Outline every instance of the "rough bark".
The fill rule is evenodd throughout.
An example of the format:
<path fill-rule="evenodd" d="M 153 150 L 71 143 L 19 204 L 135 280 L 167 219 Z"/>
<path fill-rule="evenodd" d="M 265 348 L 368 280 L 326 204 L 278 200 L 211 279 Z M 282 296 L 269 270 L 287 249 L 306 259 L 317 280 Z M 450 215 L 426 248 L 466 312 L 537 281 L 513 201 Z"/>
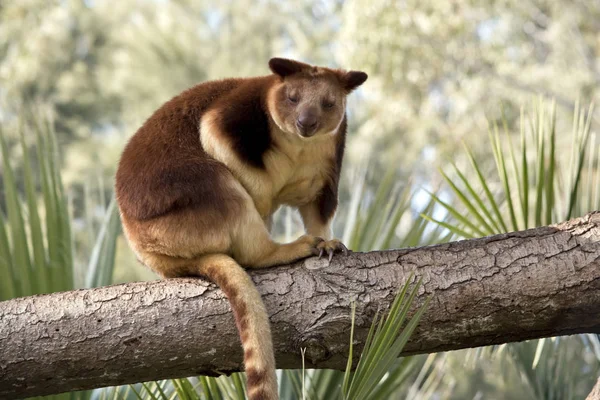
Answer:
<path fill-rule="evenodd" d="M 586 398 L 586 400 L 600 400 L 600 377 L 590 393 Z"/>
<path fill-rule="evenodd" d="M 434 352 L 568 334 L 600 332 L 600 214 L 596 213 L 558 225 L 471 240 L 418 248 L 337 256 L 329 266 L 325 260 L 309 259 L 291 265 L 250 272 L 264 298 L 272 323 L 278 368 L 300 368 L 300 348 L 307 348 L 307 367 L 344 369 L 348 350 L 351 301 L 357 301 L 356 340 L 360 348 L 376 310 L 387 308 L 411 272 L 424 279 L 416 305 L 432 294 L 432 301 L 404 354 Z M 198 279 L 173 280 L 136 283 L 21 298 L 0 303 L 0 398 L 14 398 L 166 378 L 237 371 L 241 368 L 242 352 L 228 304 L 220 291 L 210 284 Z"/>

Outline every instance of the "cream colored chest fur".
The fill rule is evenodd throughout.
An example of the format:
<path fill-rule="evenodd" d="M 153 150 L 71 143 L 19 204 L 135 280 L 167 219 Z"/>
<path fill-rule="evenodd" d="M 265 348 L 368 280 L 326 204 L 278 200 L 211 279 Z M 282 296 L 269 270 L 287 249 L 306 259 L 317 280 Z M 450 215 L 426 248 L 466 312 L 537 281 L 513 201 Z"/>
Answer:
<path fill-rule="evenodd" d="M 253 199 L 256 207 L 262 217 L 266 218 L 270 215 L 282 204 L 297 206 L 305 204 L 316 198 L 329 176 L 334 161 L 335 151 L 335 138 L 334 134 L 323 135 L 307 139 L 294 135 L 281 132 L 273 132 L 274 140 L 274 145 L 264 156 L 265 169 L 256 168 L 243 162 L 231 148 L 225 139 L 219 133 L 214 126 L 210 113 L 203 117 L 200 126 L 200 138 L 204 150 L 213 157 L 227 165 L 234 175 Z"/>
<path fill-rule="evenodd" d="M 299 206 L 307 203 L 315 199 L 326 182 L 330 173 L 335 149 L 334 137 L 330 134 L 328 137 L 305 140 L 300 138 L 292 138 L 291 143 L 282 144 L 278 142 L 278 148 L 267 153 L 265 158 L 267 171 L 273 184 L 273 206 L 276 207 L 281 204 Z M 299 143 L 294 143 L 297 139 Z"/>

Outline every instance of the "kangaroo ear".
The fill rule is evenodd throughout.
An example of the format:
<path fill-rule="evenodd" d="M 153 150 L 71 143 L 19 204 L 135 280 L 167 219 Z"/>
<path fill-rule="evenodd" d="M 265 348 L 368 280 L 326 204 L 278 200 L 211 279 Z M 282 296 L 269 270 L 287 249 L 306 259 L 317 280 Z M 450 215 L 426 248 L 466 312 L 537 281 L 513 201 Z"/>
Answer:
<path fill-rule="evenodd" d="M 300 72 L 310 67 L 310 65 L 298 61 L 282 58 L 271 58 L 269 61 L 269 68 L 273 73 L 278 75 L 283 78 L 290 75 Z"/>
<path fill-rule="evenodd" d="M 359 71 L 348 71 L 342 75 L 342 83 L 344 87 L 349 93 L 361 85 L 367 80 L 368 76 L 365 72 Z"/>

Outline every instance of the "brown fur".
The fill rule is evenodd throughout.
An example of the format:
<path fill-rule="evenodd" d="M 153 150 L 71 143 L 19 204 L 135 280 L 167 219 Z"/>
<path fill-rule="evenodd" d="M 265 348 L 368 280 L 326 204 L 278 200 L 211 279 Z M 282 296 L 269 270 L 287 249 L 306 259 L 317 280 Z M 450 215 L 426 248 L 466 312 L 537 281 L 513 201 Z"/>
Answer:
<path fill-rule="evenodd" d="M 337 190 L 346 134 L 345 97 L 366 80 L 366 73 L 315 67 L 286 59 L 272 59 L 269 65 L 274 74 L 261 77 L 208 82 L 195 86 L 169 101 L 153 114 L 130 140 L 123 153 L 116 176 L 116 191 L 125 233 L 139 260 L 165 278 L 184 276 L 206 276 L 219 286 L 230 301 L 244 350 L 244 358 L 250 399 L 277 399 L 274 358 L 267 315 L 257 290 L 240 265 L 257 268 L 286 263 L 326 251 L 331 254 L 344 248 L 339 241 L 331 240 L 330 224 L 337 206 Z M 294 206 L 300 210 L 308 234 L 291 243 L 279 244 L 270 239 L 269 228 L 272 214 L 282 204 Z"/>

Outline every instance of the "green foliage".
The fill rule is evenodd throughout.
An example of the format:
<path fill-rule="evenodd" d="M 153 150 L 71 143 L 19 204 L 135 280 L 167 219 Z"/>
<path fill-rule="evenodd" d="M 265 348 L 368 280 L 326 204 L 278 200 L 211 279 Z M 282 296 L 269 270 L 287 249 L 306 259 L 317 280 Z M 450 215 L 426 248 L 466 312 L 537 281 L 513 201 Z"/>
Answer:
<path fill-rule="evenodd" d="M 386 398 L 385 395 L 391 395 L 402 382 L 398 377 L 406 377 L 406 369 L 398 367 L 398 356 L 414 330 L 427 306 L 429 300 L 417 311 L 405 328 L 401 330 L 404 325 L 408 312 L 421 285 L 420 279 L 407 297 L 409 278 L 403 288 L 394 301 L 386 318 L 375 318 L 367 338 L 359 361 L 356 370 L 352 372 L 353 339 L 354 319 L 354 306 L 352 316 L 353 323 L 350 338 L 350 352 L 342 389 L 345 399 L 349 400 L 360 399 L 379 399 Z M 385 375 L 387 379 L 382 381 Z"/>
<path fill-rule="evenodd" d="M 406 324 L 407 311 L 414 306 L 414 299 L 421 285 L 420 280 L 409 289 L 413 280 L 412 274 L 397 295 L 386 316 L 375 317 L 359 359 L 356 369 L 352 370 L 352 363 L 354 359 L 354 344 L 355 304 L 352 305 L 352 326 L 350 334 L 350 349 L 346 372 L 331 370 L 283 370 L 280 379 L 280 398 L 290 400 L 309 399 L 313 400 L 326 399 L 374 399 L 385 399 L 400 396 L 401 390 L 407 385 L 415 370 L 418 370 L 419 364 L 416 357 L 397 358 L 415 328 L 427 306 L 429 300 L 422 304 Z"/>
<path fill-rule="evenodd" d="M 47 29 L 49 21 L 77 21 L 76 28 L 67 35 L 57 29 L 54 44 L 67 52 L 66 56 L 56 48 L 51 59 L 42 59 L 33 75 L 17 68 L 36 52 L 34 47 L 14 51 L 20 44 L 0 42 L 4 75 L 10 83 L 0 96 L 13 96 L 17 103 L 3 109 L 4 117 L 21 104 L 25 93 L 54 107 L 57 124 L 36 118 L 34 128 L 21 126 L 11 142 L 6 129 L 0 134 L 2 159 L 3 209 L 0 215 L 0 299 L 110 283 L 119 224 L 115 204 L 102 199 L 104 189 L 99 190 L 101 214 L 98 218 L 91 188 L 85 187 L 84 210 L 69 208 L 70 197 L 65 193 L 58 167 L 58 149 L 53 129 L 85 136 L 85 132 L 125 121 L 115 99 L 125 93 L 136 114 L 144 116 L 163 99 L 197 80 L 220 74 L 234 75 L 237 70 L 226 70 L 220 65 L 231 65 L 230 53 L 222 52 L 222 64 L 212 63 L 208 70 L 196 63 L 194 15 L 207 15 L 214 11 L 180 1 L 163 6 L 171 21 L 157 25 L 161 12 L 149 8 L 140 13 L 143 24 L 128 26 L 125 35 L 109 38 L 97 28 L 104 27 L 107 9 L 76 6 L 63 15 L 57 2 L 38 8 L 39 13 L 54 9 L 44 25 Z M 522 108 L 518 134 L 513 136 L 514 104 L 508 101 L 506 115 L 492 120 L 489 131 L 493 168 L 481 155 L 481 148 L 467 146 L 464 161 L 460 154 L 440 173 L 448 188 L 431 194 L 431 202 L 416 202 L 417 185 L 402 183 L 396 162 L 380 179 L 371 164 L 359 167 L 345 184 L 347 197 L 342 203 L 336 227 L 352 250 L 366 250 L 405 247 L 492 234 L 553 223 L 600 207 L 600 159 L 596 136 L 591 133 L 594 109 L 582 110 L 576 102 L 571 135 L 557 117 L 561 110 L 539 101 L 528 115 Z M 598 356 L 590 358 L 591 350 L 600 348 L 596 336 L 567 339 L 553 339 L 445 355 L 387 360 L 387 367 L 370 371 L 388 371 L 383 380 L 369 378 L 373 399 L 397 396 L 457 398 L 504 393 L 506 398 L 576 398 L 585 392 L 598 371 Z M 452 71 L 440 70 L 426 57 L 413 58 L 429 65 L 417 67 L 398 58 L 382 62 L 379 57 L 359 52 L 379 52 L 391 43 L 376 38 L 384 32 L 373 28 L 364 39 L 382 44 L 350 50 L 359 69 L 362 63 L 381 76 L 389 74 L 392 84 L 380 87 L 384 105 L 369 116 L 377 123 L 361 126 L 360 132 L 391 132 L 414 124 L 415 114 L 399 120 L 388 118 L 390 110 L 407 100 L 415 111 L 427 104 L 431 82 L 447 82 L 442 91 L 448 95 L 450 75 L 468 87 L 471 78 L 464 65 Z M 98 398 L 164 398 L 163 393 L 171 397 L 236 398 L 244 392 L 243 375 L 237 374 L 230 378 L 194 378 L 95 391 Z M 328 398 L 336 397 L 344 383 L 344 374 L 338 371 L 280 371 L 282 398 Z M 92 81 L 108 76 L 104 46 L 130 50 L 131 64 L 112 61 L 124 80 L 101 85 Z M 472 111 L 481 99 L 474 90 L 475 97 L 466 96 L 469 107 L 434 117 L 431 124 L 411 129 L 412 135 L 447 124 Z M 494 366 L 484 374 L 480 365 L 459 376 L 452 375 L 450 365 L 462 367 L 463 360 L 485 360 Z M 437 33 L 462 41 L 475 27 L 446 24 Z M 28 15 L 26 26 L 35 31 L 36 12 L 13 5 L 0 10 L 3 16 Z M 232 5 L 219 10 L 224 25 L 241 27 L 240 11 Z M 295 28 L 285 32 L 294 44 L 305 43 L 306 55 L 311 53 L 313 39 Z M 245 42 L 248 34 L 235 28 L 228 40 L 228 49 Z M 409 21 L 408 26 L 437 18 L 448 11 L 441 8 Z M 360 4 L 359 0 L 345 4 L 342 20 L 351 22 L 362 15 L 347 11 Z M 265 65 L 261 58 L 244 65 L 245 74 L 259 73 Z M 559 32 L 563 25 L 554 8 L 543 9 Z M 22 37 L 37 46 L 46 40 L 42 31 Z M 174 21 L 185 22 L 179 38 L 169 37 Z M 268 58 L 258 40 L 246 50 Z M 111 23 L 127 17 L 131 11 L 124 7 L 114 14 Z M 83 56 L 72 50 L 82 41 L 91 44 Z M 0 29 L 19 32 L 18 17 Z M 431 50 L 448 41 L 431 40 L 422 48 Z M 154 76 L 157 82 L 145 85 L 135 76 Z M 218 28 L 203 45 L 218 44 Z M 277 8 L 283 27 L 289 18 L 284 8 Z M 500 19 L 522 18 L 505 8 Z M 256 26 L 264 25 L 265 12 L 251 21 Z M 511 79 L 513 89 L 522 90 L 523 84 L 505 76 L 501 80 Z M 311 60 L 325 60 L 330 53 L 318 52 Z M 396 45 L 410 47 L 408 36 L 403 36 Z M 91 394 L 84 392 L 60 397 L 86 398 Z M 310 26 L 310 18 L 301 17 L 297 26 Z M 412 180 L 422 184 L 425 175 L 419 171 Z M 588 29 L 584 22 L 578 22 L 575 33 Z M 398 87 L 409 87 L 408 96 L 398 94 Z M 425 33 L 417 29 L 406 32 L 420 38 Z M 474 119 L 455 131 L 472 129 Z M 375 6 L 377 15 L 395 15 Z M 342 35 L 351 35 L 349 24 L 342 29 Z M 585 16 L 594 16 L 598 9 L 591 7 Z M 400 64 L 405 74 L 392 74 Z M 368 137 L 386 144 L 389 138 Z M 40 80 L 41 69 L 52 72 Z M 417 217 L 420 212 L 436 225 Z M 33 152 L 30 146 L 32 136 L 37 143 Z M 424 73 L 415 81 L 415 69 Z M 571 105 L 562 98 L 558 106 Z M 482 45 L 469 42 L 472 50 Z M 391 58 L 403 52 L 388 52 Z M 540 68 L 557 68 L 551 63 Z M 502 37 L 506 44 L 514 39 Z M 491 89 L 481 84 L 478 90 Z"/>
<path fill-rule="evenodd" d="M 73 253 L 75 244 L 72 234 L 72 226 L 67 197 L 60 177 L 57 146 L 54 135 L 49 125 L 37 120 L 34 128 L 22 127 L 17 134 L 20 138 L 23 161 L 23 176 L 24 192 L 20 192 L 13 168 L 9 162 L 9 155 L 5 139 L 8 135 L 0 132 L 0 146 L 2 158 L 3 186 L 6 213 L 0 212 L 0 301 L 15 297 L 69 290 L 76 288 L 106 285 L 110 283 L 114 264 L 116 240 L 120 229 L 119 217 L 113 200 L 103 213 L 102 229 L 88 250 L 92 255 L 85 267 L 75 264 Z M 87 391 L 46 397 L 58 400 L 69 399 L 77 400 L 89 399 L 93 392 Z M 32 155 L 26 142 L 32 136 L 36 139 L 36 156 Z M 88 272 L 88 278 L 83 282 L 77 282 L 76 273 L 83 268 Z M 31 165 L 37 165 L 38 169 L 34 170 Z M 93 224 L 90 219 L 84 223 Z"/>
<path fill-rule="evenodd" d="M 49 138 L 38 135 L 39 148 L 38 150 L 39 172 L 44 209 L 46 218 L 43 224 L 38 209 L 38 194 L 35 189 L 34 175 L 30 167 L 31 158 L 22 135 L 21 139 L 24 161 L 25 202 L 21 202 L 14 173 L 9 162 L 9 156 L 5 140 L 0 136 L 4 176 L 4 191 L 7 217 L 0 216 L 0 226 L 10 232 L 10 242 L 6 235 L 0 234 L 4 266 L 0 270 L 4 277 L 2 281 L 10 283 L 0 294 L 1 299 L 55 291 L 68 290 L 74 286 L 71 252 L 71 233 L 66 201 L 57 169 L 57 164 L 54 160 L 55 143 Z M 43 229 L 46 233 L 45 241 L 42 235 Z"/>
<path fill-rule="evenodd" d="M 88 247 L 88 261 L 77 267 L 73 254 L 76 245 L 72 232 L 73 225 L 59 171 L 58 151 L 51 124 L 36 120 L 34 128 L 22 128 L 20 132 L 23 153 L 24 193 L 20 193 L 4 140 L 4 134 L 0 138 L 2 153 L 7 214 L 0 225 L 0 244 L 2 251 L 2 269 L 3 299 L 20 296 L 108 284 L 111 280 L 119 222 L 114 199 L 103 212 L 104 218 L 97 224 L 88 206 L 84 214 L 87 236 L 93 237 L 93 246 Z M 348 382 L 346 398 L 363 398 L 367 392 L 383 392 L 400 376 L 407 377 L 407 371 L 413 364 L 409 362 L 397 362 L 397 356 L 418 321 L 423 309 L 414 316 L 405 329 L 401 330 L 419 285 L 415 286 L 406 299 L 407 284 L 394 303 L 387 319 L 382 318 L 374 325 L 356 372 L 350 375 L 350 369 L 345 375 L 338 371 L 285 371 L 281 373 L 281 391 L 299 399 L 303 390 L 308 391 L 310 398 L 341 397 L 342 382 Z M 245 397 L 245 376 L 240 373 L 221 378 L 203 377 L 154 382 L 124 387 L 51 396 L 56 399 L 120 398 L 169 399 L 173 398 L 192 399 L 232 399 Z M 361 205 L 353 214 L 363 229 L 353 229 L 350 234 L 360 237 L 351 241 L 358 246 L 365 246 L 364 239 L 376 238 L 378 244 L 389 245 L 395 236 L 393 230 L 408 209 L 406 193 L 403 197 L 403 203 L 397 203 L 393 194 L 398 192 L 393 180 L 386 178 L 377 191 L 375 204 L 368 207 Z M 35 131 L 36 157 L 31 156 L 25 139 L 31 131 Z M 387 212 L 382 216 L 392 218 L 392 223 L 387 222 L 385 229 L 373 229 L 384 224 L 374 210 L 381 205 Z M 387 372 L 388 366 L 393 366 L 393 374 L 386 379 L 386 385 L 379 387 L 378 383 Z M 414 242 L 422 241 L 423 228 L 409 234 Z M 93 198 L 88 193 L 85 204 L 93 204 Z M 32 171 L 31 164 L 39 166 L 39 170 Z M 384 354 L 385 363 L 376 362 Z M 364 235 L 364 230 L 369 230 L 373 236 Z"/>
<path fill-rule="evenodd" d="M 583 0 L 569 2 L 550 0 L 513 0 L 480 2 L 466 1 L 442 2 L 430 0 L 396 2 L 383 0 L 345 0 L 339 39 L 349 45 L 340 47 L 339 59 L 368 71 L 377 81 L 369 81 L 368 85 L 376 95 L 377 102 L 360 102 L 371 114 L 371 122 L 360 130 L 366 140 L 361 145 L 375 140 L 375 156 L 421 161 L 422 149 L 430 144 L 441 157 L 455 154 L 462 139 L 467 140 L 477 154 L 489 151 L 488 143 L 480 135 L 487 119 L 500 120 L 503 114 L 497 103 L 504 102 L 506 120 L 510 128 L 518 127 L 519 107 L 533 95 L 543 94 L 557 99 L 559 116 L 573 108 L 577 95 L 587 103 L 598 96 L 598 65 L 594 62 L 600 51 L 596 21 L 600 18 L 600 2 Z M 422 162 L 421 169 L 428 169 L 427 162 Z"/>
<path fill-rule="evenodd" d="M 350 363 L 346 372 L 327 370 L 282 370 L 279 375 L 281 399 L 384 399 L 406 381 L 414 364 L 411 358 L 398 359 L 398 355 L 417 324 L 426 306 L 421 307 L 412 317 L 406 327 L 402 329 L 409 309 L 420 286 L 420 282 L 415 285 L 407 297 L 410 278 L 402 291 L 397 296 L 387 316 L 374 321 L 365 347 L 356 370 L 352 372 Z M 132 392 L 138 400 L 148 399 L 159 400 L 177 399 L 202 400 L 242 399 L 246 397 L 244 373 L 237 373 L 227 377 L 202 377 L 153 382 L 130 386 Z M 115 389 L 125 398 L 131 398 L 120 389 Z M 352 316 L 354 328 L 354 309 Z"/>
<path fill-rule="evenodd" d="M 420 219 L 415 211 L 413 201 L 416 191 L 409 179 L 407 184 L 399 175 L 395 164 L 391 164 L 380 182 L 375 186 L 368 183 L 366 173 L 369 169 L 363 165 L 357 167 L 348 186 L 351 190 L 348 205 L 344 206 L 336 220 L 343 221 L 343 241 L 351 249 L 355 251 L 368 251 L 415 246 L 442 242 L 448 239 L 441 228 L 428 226 L 427 221 Z M 432 213 L 436 202 L 432 200 L 423 206 L 421 212 L 425 214 Z"/>
<path fill-rule="evenodd" d="M 580 399 L 590 391 L 590 377 L 591 373 L 584 368 L 572 368 L 583 360 L 583 361 L 592 365 L 598 361 L 590 359 L 590 354 L 585 355 L 585 346 L 577 339 L 556 337 L 503 346 L 499 351 L 505 351 L 509 353 L 504 361 L 513 363 L 515 371 L 520 371 L 522 383 L 532 394 L 531 399 Z M 592 369 L 594 376 L 598 373 L 598 367 Z M 510 367 L 505 369 L 510 372 Z"/>
<path fill-rule="evenodd" d="M 556 151 L 557 145 L 555 103 L 549 107 L 541 100 L 534 105 L 531 115 L 521 112 L 520 145 L 514 146 L 508 126 L 503 124 L 503 143 L 497 123 L 492 125 L 489 136 L 493 151 L 496 168 L 493 181 L 492 175 L 483 172 L 483 163 L 477 161 L 472 151 L 466 146 L 467 157 L 471 165 L 471 171 L 461 169 L 452 161 L 453 175 L 440 171 L 456 200 L 456 205 L 443 201 L 433 194 L 433 199 L 449 213 L 454 223 L 439 222 L 425 213 L 424 217 L 444 227 L 460 238 L 470 238 L 548 225 L 600 208 L 600 199 L 597 193 L 600 188 L 600 174 L 596 167 L 598 163 L 598 148 L 589 145 L 593 106 L 586 112 L 576 106 L 572 133 L 568 141 L 569 135 L 557 135 L 562 139 L 560 158 Z M 493 193 L 492 184 L 501 187 Z M 585 176 L 587 182 L 581 184 Z"/>
<path fill-rule="evenodd" d="M 120 98 L 107 92 L 101 73 L 107 68 L 106 61 L 110 53 L 108 40 L 110 33 L 105 22 L 98 18 L 96 12 L 81 1 L 62 2 L 57 0 L 42 1 L 30 0 L 23 2 L 4 2 L 0 10 L 0 78 L 3 82 L 0 98 L 0 106 L 5 116 L 18 115 L 26 104 L 47 105 L 57 117 L 52 122 L 61 140 L 68 141 L 85 138 L 92 129 L 101 129 L 104 125 L 116 123 L 120 104 Z"/>
<path fill-rule="evenodd" d="M 519 146 L 514 146 L 505 125 L 503 135 L 493 123 L 490 134 L 496 157 L 493 176 L 467 147 L 467 157 L 472 169 L 464 169 L 453 163 L 453 172 L 441 172 L 455 199 L 448 199 L 443 189 L 433 194 L 428 202 L 415 202 L 416 191 L 411 184 L 400 184 L 398 174 L 391 168 L 374 189 L 363 169 L 357 168 L 346 183 L 352 190 L 350 205 L 340 213 L 345 241 L 355 250 L 421 245 L 447 240 L 451 235 L 469 237 L 548 223 L 549 218 L 562 218 L 598 204 L 598 156 L 588 117 L 590 113 L 577 112 L 572 137 L 556 134 L 554 108 L 538 103 L 531 116 L 524 114 Z M 436 396 L 445 400 L 504 394 L 504 398 L 575 399 L 586 393 L 599 371 L 600 350 L 592 353 L 591 348 L 600 349 L 600 342 L 595 336 L 552 339 L 435 355 L 401 358 L 396 357 L 415 325 L 422 310 L 406 325 L 404 318 L 418 285 L 408 294 L 408 284 L 395 301 L 387 318 L 380 318 L 374 323 L 355 371 L 307 370 L 279 371 L 281 399 L 373 399 L 396 398 L 426 399 Z M 0 226 L 0 250 L 9 256 L 1 259 L 3 297 L 110 283 L 119 223 L 114 201 L 109 202 L 100 221 L 94 220 L 91 206 L 84 214 L 87 228 L 77 232 L 92 239 L 77 242 L 73 240 L 72 221 L 58 170 L 58 152 L 48 123 L 36 126 L 36 158 L 30 155 L 25 127 L 20 131 L 23 155 L 27 165 L 23 169 L 23 187 L 19 189 L 14 171 L 10 166 L 3 135 L 0 139 L 5 187 L 6 213 Z M 228 377 L 204 377 L 170 380 L 53 396 L 57 399 L 236 399 L 245 397 L 245 376 L 241 373 Z M 419 218 L 416 207 L 429 218 L 441 209 L 448 213 L 434 226 Z M 557 152 L 559 138 L 572 145 L 568 160 Z M 83 248 L 80 253 L 90 254 L 78 268 L 73 252 L 78 242 Z M 52 274 L 65 277 L 67 282 L 53 282 Z M 88 190 L 85 201 L 93 204 L 93 197 Z M 21 262 L 29 262 L 29 270 L 20 269 Z M 51 252 L 48 243 L 56 247 Z"/>
<path fill-rule="evenodd" d="M 109 201 L 112 172 L 124 141 L 156 107 L 181 90 L 205 79 L 267 73 L 266 60 L 275 55 L 298 57 L 311 62 L 366 70 L 370 76 L 368 84 L 349 98 L 350 136 L 344 168 L 345 175 L 366 153 L 370 159 L 344 179 L 335 230 L 354 251 L 406 247 L 479 236 L 553 223 L 600 207 L 600 162 L 598 140 L 589 127 L 599 113 L 580 109 L 573 96 L 578 95 L 586 102 L 598 96 L 598 70 L 600 2 L 584 0 L 565 2 L 528 0 L 483 3 L 467 2 L 348 0 L 281 2 L 277 1 L 195 2 L 187 0 L 98 2 L 92 1 L 25 0 L 0 2 L 0 107 L 2 167 L 0 202 L 0 298 L 110 283 L 118 222 L 115 205 Z M 570 394 L 551 387 L 550 379 L 529 379 L 542 390 L 519 384 L 527 366 L 537 372 L 565 347 L 576 356 L 563 358 L 566 378 L 586 368 L 588 375 L 571 378 L 587 384 L 598 363 L 586 358 L 594 348 L 600 360 L 600 346 L 595 335 L 574 340 L 549 340 L 522 345 L 540 349 L 537 364 L 512 362 L 513 351 L 473 350 L 436 356 L 403 358 L 392 368 L 405 368 L 406 380 L 397 390 L 381 395 L 391 398 L 569 398 Z M 329 371 L 281 371 L 282 398 L 302 398 L 303 387 L 311 399 L 330 399 L 343 383 L 343 372 Z M 178 387 L 194 387 L 200 394 L 218 388 L 224 398 L 240 396 L 244 376 L 235 375 L 232 382 L 224 378 L 160 383 L 172 398 Z M 40 124 L 27 135 L 17 116 L 27 104 L 48 107 L 55 119 Z M 529 115 L 518 107 L 533 92 L 555 97 L 557 106 L 534 105 Z M 95 391 L 96 398 L 136 398 L 132 387 Z M 441 172 L 446 187 L 439 191 L 432 160 L 450 154 L 454 158 Z M 298 225 L 286 210 L 279 221 L 290 240 Z M 64 155 L 62 175 L 58 171 L 56 140 L 47 131 L 55 130 Z M 133 386 L 143 396 L 153 398 L 145 388 L 160 394 L 160 388 L 151 384 Z M 564 115 L 576 109 L 572 134 L 567 133 Z M 79 192 L 65 191 L 60 180 L 79 183 Z M 486 127 L 485 115 L 490 119 L 490 140 L 477 136 Z M 457 151 L 458 137 L 468 143 L 466 152 Z M 29 147 L 37 134 L 42 137 L 35 150 Z M 423 189 L 432 192 L 431 198 L 422 202 Z M 90 177 L 107 183 L 93 188 Z M 506 360 L 506 377 L 499 361 Z M 421 213 L 437 223 L 418 218 Z M 412 180 L 404 179 L 412 169 Z"/>
<path fill-rule="evenodd" d="M 398 356 L 414 330 L 427 306 L 429 300 L 419 307 L 407 323 L 408 312 L 414 305 L 415 298 L 421 286 L 421 279 L 409 289 L 413 280 L 412 274 L 404 286 L 398 293 L 386 316 L 375 317 L 356 368 L 352 370 L 354 345 L 355 303 L 352 307 L 352 326 L 350 336 L 350 350 L 347 368 L 345 372 L 329 370 L 284 370 L 279 373 L 280 395 L 282 399 L 342 399 L 346 400 L 359 399 L 384 399 L 393 394 L 398 388 L 406 383 L 415 364 L 411 358 L 398 359 Z M 237 373 L 227 377 L 223 376 L 218 378 L 201 376 L 197 378 L 179 379 L 145 383 L 138 389 L 135 384 L 131 388 L 137 399 L 167 400 L 173 398 L 195 400 L 243 399 L 246 395 L 244 373 Z"/>
<path fill-rule="evenodd" d="M 390 160 L 406 172 L 417 162 L 423 175 L 430 177 L 432 163 L 422 155 L 424 147 L 434 147 L 436 158 L 456 151 L 457 139 L 468 138 L 477 154 L 490 149 L 477 136 L 485 122 L 485 115 L 499 118 L 498 100 L 506 102 L 509 127 L 518 119 L 519 105 L 533 93 L 544 93 L 557 98 L 560 113 L 573 107 L 575 94 L 588 101 L 598 95 L 598 65 L 594 61 L 600 49 L 597 38 L 600 5 L 597 1 L 575 0 L 567 7 L 560 2 L 533 0 L 477 3 L 466 1 L 440 3 L 434 0 L 401 2 L 378 0 L 268 1 L 202 2 L 175 0 L 143 2 L 128 0 L 116 2 L 89 1 L 28 0 L 3 2 L 0 11 L 0 118 L 10 122 L 25 103 L 36 102 L 52 108 L 61 143 L 71 143 L 74 150 L 67 159 L 69 174 L 65 181 L 85 179 L 82 170 L 93 171 L 99 161 L 109 177 L 124 140 L 139 127 L 155 108 L 181 90 L 206 79 L 267 73 L 266 59 L 275 55 L 290 56 L 321 64 L 366 70 L 371 75 L 367 85 L 350 98 L 352 140 L 347 151 L 347 161 L 358 162 L 359 156 L 370 152 L 376 160 L 371 168 L 383 168 Z"/>
<path fill-rule="evenodd" d="M 19 186 L 11 165 L 4 135 L 0 135 L 0 147 L 2 151 L 2 165 L 6 214 L 0 212 L 0 280 L 2 287 L 0 300 L 35 294 L 69 290 L 79 287 L 89 287 L 110 284 L 114 263 L 116 239 L 120 228 L 117 210 L 113 200 L 105 211 L 100 231 L 89 249 L 92 254 L 85 268 L 89 276 L 81 283 L 76 278 L 77 270 L 83 268 L 75 263 L 73 253 L 75 243 L 72 235 L 71 220 L 67 197 L 60 177 L 57 145 L 51 127 L 38 120 L 34 128 L 22 127 L 19 133 L 22 152 L 24 193 L 19 193 Z M 31 155 L 27 142 L 28 132 L 34 136 L 36 144 L 36 155 Z M 85 223 L 90 225 L 94 222 L 91 217 Z M 37 165 L 38 169 L 34 171 L 30 165 Z"/>
<path fill-rule="evenodd" d="M 455 201 L 444 201 L 438 196 L 432 195 L 433 200 L 447 212 L 447 221 L 438 221 L 430 215 L 422 216 L 448 230 L 458 239 L 490 235 L 555 223 L 599 209 L 600 169 L 600 150 L 596 144 L 596 137 L 590 133 L 593 114 L 592 105 L 586 112 L 577 105 L 575 109 L 571 134 L 565 133 L 558 134 L 554 102 L 548 106 L 545 101 L 540 100 L 533 105 L 530 115 L 521 110 L 519 145 L 514 145 L 508 125 L 503 123 L 503 135 L 497 124 L 492 124 L 489 137 L 493 150 L 495 165 L 493 172 L 486 172 L 485 161 L 478 161 L 470 149 L 465 147 L 471 169 L 460 168 L 451 161 L 452 173 L 440 171 Z M 577 399 L 585 397 L 600 373 L 600 357 L 592 349 L 598 342 L 596 335 L 582 335 L 577 337 L 557 338 L 491 347 L 483 351 L 469 349 L 456 358 L 463 359 L 474 358 L 478 364 L 470 369 L 471 383 L 482 370 L 486 385 L 480 383 L 474 386 L 477 390 L 457 389 L 451 398 L 464 398 L 486 393 L 490 395 L 502 391 L 507 399 L 529 398 L 542 400 L 551 399 Z M 480 365 L 495 360 L 493 370 Z M 497 368 L 500 379 L 489 378 Z"/>

